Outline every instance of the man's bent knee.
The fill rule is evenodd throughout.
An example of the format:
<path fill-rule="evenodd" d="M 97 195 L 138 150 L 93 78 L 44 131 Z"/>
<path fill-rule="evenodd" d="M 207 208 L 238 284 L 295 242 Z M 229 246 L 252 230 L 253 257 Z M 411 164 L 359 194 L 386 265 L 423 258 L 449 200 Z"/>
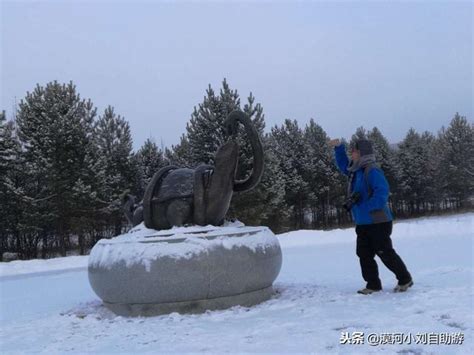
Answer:
<path fill-rule="evenodd" d="M 392 248 L 388 248 L 390 249 L 384 249 L 376 250 L 376 254 L 382 259 L 387 258 L 391 258 L 396 255 L 395 250 Z"/>

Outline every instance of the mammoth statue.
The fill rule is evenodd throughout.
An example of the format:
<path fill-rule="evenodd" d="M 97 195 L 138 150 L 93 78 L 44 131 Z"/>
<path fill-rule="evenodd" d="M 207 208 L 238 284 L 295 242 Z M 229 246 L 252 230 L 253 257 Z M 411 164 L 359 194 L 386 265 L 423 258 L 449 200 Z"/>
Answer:
<path fill-rule="evenodd" d="M 208 225 L 221 225 L 229 208 L 231 200 L 234 191 L 238 192 L 247 191 L 255 187 L 259 182 L 262 176 L 264 167 L 263 148 L 258 134 L 249 117 L 241 111 L 232 111 L 224 121 L 225 129 L 230 139 L 218 149 L 214 160 L 215 166 L 202 164 L 194 169 L 171 166 L 164 167 L 155 173 L 147 187 L 141 204 L 137 206 L 133 198 L 129 195 L 124 207 L 127 219 L 135 226 L 144 220 L 146 228 L 159 229 L 168 229 L 174 226 L 182 226 L 187 224 Z M 239 147 L 235 140 L 240 122 L 244 126 L 247 137 L 251 144 L 253 156 L 253 168 L 251 174 L 244 180 L 236 180 L 236 173 L 238 165 Z"/>

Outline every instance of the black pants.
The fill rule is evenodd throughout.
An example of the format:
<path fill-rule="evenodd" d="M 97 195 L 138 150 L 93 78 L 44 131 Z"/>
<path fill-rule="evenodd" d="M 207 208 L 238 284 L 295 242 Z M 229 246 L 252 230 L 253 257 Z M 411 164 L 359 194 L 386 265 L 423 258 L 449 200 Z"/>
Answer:
<path fill-rule="evenodd" d="M 374 258 L 377 254 L 386 267 L 394 273 L 397 279 L 399 284 L 403 284 L 407 283 L 411 280 L 411 276 L 402 260 L 393 248 L 390 236 L 392 232 L 392 222 L 387 222 L 369 225 L 356 225 L 357 243 L 357 254 L 360 260 L 361 269 L 363 278 L 367 283 L 366 287 L 372 289 L 378 290 L 382 288 L 381 282 L 379 276 L 377 263 Z"/>

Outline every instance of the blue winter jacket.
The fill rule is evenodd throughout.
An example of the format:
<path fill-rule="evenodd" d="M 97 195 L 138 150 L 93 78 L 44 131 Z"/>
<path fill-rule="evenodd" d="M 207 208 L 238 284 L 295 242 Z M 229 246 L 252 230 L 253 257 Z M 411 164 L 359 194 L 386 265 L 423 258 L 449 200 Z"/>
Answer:
<path fill-rule="evenodd" d="M 365 225 L 385 222 L 394 220 L 388 206 L 389 186 L 382 170 L 377 167 L 374 167 L 369 170 L 368 177 L 368 183 L 372 190 L 372 196 L 369 198 L 367 183 L 364 176 L 364 168 L 357 170 L 351 185 L 351 192 L 359 192 L 361 197 L 359 203 L 352 205 L 352 215 L 356 225 Z M 346 148 L 344 144 L 340 144 L 334 148 L 337 166 L 344 175 L 349 175 L 347 168 L 349 164 L 349 160 L 346 153 Z"/>

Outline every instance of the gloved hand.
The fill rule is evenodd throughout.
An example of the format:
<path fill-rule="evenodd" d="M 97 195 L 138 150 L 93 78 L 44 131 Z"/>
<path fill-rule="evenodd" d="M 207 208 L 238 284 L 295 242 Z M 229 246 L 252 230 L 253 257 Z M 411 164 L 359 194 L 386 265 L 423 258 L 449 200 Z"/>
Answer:
<path fill-rule="evenodd" d="M 339 145 L 341 144 L 340 139 L 333 139 L 328 142 L 329 147 L 334 148 L 334 147 Z"/>

